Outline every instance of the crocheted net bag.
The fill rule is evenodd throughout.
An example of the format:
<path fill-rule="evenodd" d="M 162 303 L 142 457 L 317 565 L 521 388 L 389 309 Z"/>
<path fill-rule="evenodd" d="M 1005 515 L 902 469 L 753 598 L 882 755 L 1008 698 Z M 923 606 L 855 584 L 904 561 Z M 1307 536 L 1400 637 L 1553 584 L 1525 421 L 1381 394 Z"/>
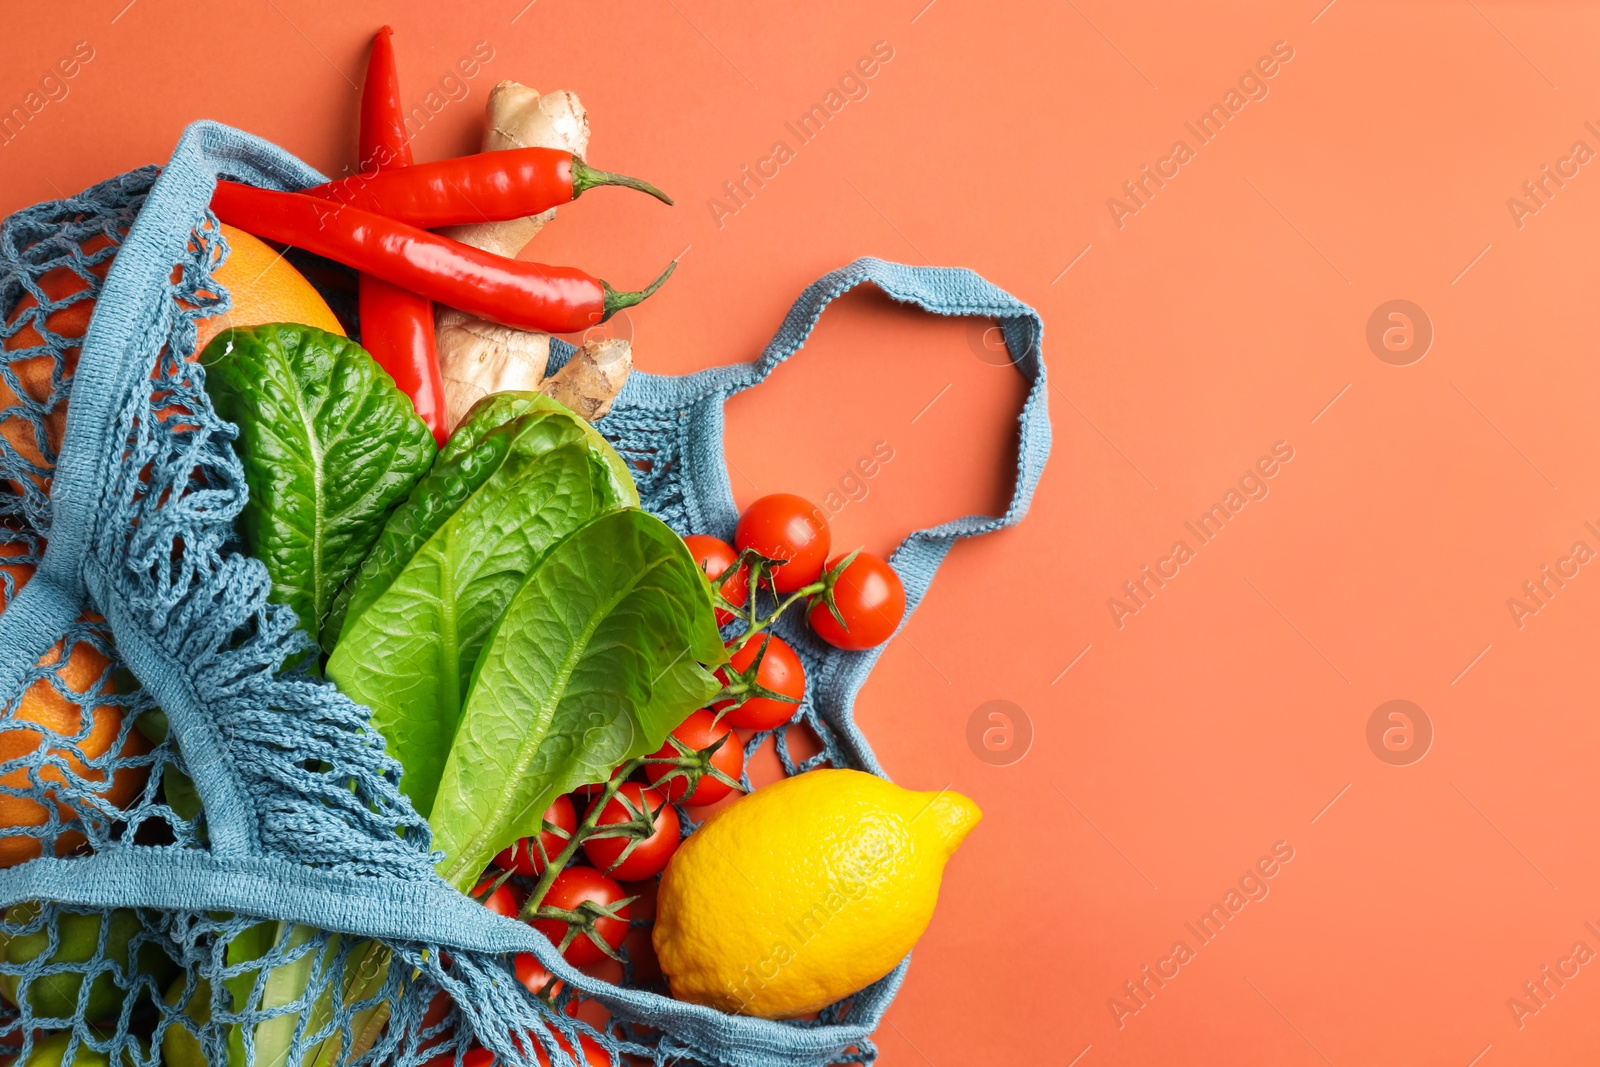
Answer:
<path fill-rule="evenodd" d="M 0 935 L 33 948 L 0 965 L 0 1051 L 26 1059 L 45 1040 L 64 1045 L 62 1063 L 154 1067 L 174 1027 L 214 1066 L 456 1063 L 476 1044 L 508 1064 L 566 1063 L 580 1046 L 596 1059 L 783 1067 L 873 1060 L 871 1036 L 907 966 L 810 1021 L 773 1023 L 670 1000 L 663 988 L 608 984 L 574 970 L 529 925 L 496 916 L 446 885 L 434 872 L 427 826 L 398 790 L 399 769 L 361 708 L 328 684 L 282 668 L 303 646 L 291 611 L 268 603 L 269 579 L 232 532 L 247 493 L 229 425 L 214 414 L 193 356 L 197 319 L 225 312 L 229 296 L 209 279 L 228 251 L 207 204 L 217 176 L 275 188 L 301 189 L 325 178 L 270 143 L 205 121 L 188 128 L 167 167 L 135 170 L 67 199 L 20 211 L 0 224 L 0 319 L 37 300 L 1 331 L 0 381 L 16 399 L 0 432 L 0 701 L 0 812 L 34 823 L 4 840 L 37 857 L 0 869 Z M 636 373 L 600 428 L 634 468 L 644 506 L 679 531 L 731 535 L 736 516 L 722 453 L 723 403 L 798 349 L 828 302 L 863 281 L 936 314 L 993 317 L 1030 388 L 1020 421 L 1015 495 L 1003 517 L 970 517 L 910 535 L 892 555 L 914 610 L 952 541 L 1012 524 L 1023 516 L 1049 449 L 1040 320 L 1032 310 L 968 271 L 858 261 L 807 288 L 760 359 L 674 379 Z M 783 620 L 812 682 L 798 717 L 822 739 L 822 751 L 797 763 L 780 728 L 777 749 L 790 775 L 823 763 L 883 773 L 852 719 L 853 700 L 877 654 L 835 652 L 789 619 Z M 509 954 L 530 951 L 574 995 L 599 1001 L 612 1015 L 602 1032 L 534 998 L 512 974 Z M 50 331 L 48 317 L 82 300 L 96 301 L 83 344 Z M 65 269 L 83 278 L 82 292 L 52 301 L 39 279 Z M 445 1016 L 427 1014 L 441 990 L 454 1003 Z M 59 455 L 49 444 L 67 408 Z"/>

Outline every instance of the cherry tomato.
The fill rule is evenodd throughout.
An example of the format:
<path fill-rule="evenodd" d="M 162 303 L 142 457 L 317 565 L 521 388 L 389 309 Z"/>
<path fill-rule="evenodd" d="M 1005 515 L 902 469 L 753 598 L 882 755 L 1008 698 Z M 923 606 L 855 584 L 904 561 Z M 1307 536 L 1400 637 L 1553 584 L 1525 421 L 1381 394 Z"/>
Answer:
<path fill-rule="evenodd" d="M 542 904 L 574 912 L 586 900 L 606 907 L 627 897 L 619 884 L 612 878 L 591 867 L 567 867 L 557 875 Z M 616 917 L 598 917 L 594 923 L 595 933 L 614 950 L 620 945 L 628 930 L 630 913 L 628 905 L 616 909 Z M 592 941 L 589 933 L 580 931 L 563 952 L 563 956 L 571 965 L 580 966 L 596 962 L 607 957 L 606 953 Z M 531 924 L 559 947 L 567 932 L 567 924 L 557 919 L 534 919 Z"/>
<path fill-rule="evenodd" d="M 899 577 L 886 561 L 875 555 L 861 551 L 839 576 L 833 590 L 834 601 L 846 624 L 842 627 L 819 596 L 813 600 L 808 616 L 813 631 L 830 645 L 847 650 L 862 650 L 874 647 L 889 639 L 904 616 L 906 601 L 904 589 Z M 837 557 L 826 564 L 830 571 L 843 557 Z"/>
<path fill-rule="evenodd" d="M 820 509 L 802 498 L 791 494 L 775 494 L 759 498 L 744 511 L 736 527 L 735 544 L 739 550 L 752 549 L 766 557 L 786 561 L 772 570 L 771 581 L 774 589 L 781 593 L 792 592 L 815 581 L 820 574 L 830 546 L 829 527 Z"/>
<path fill-rule="evenodd" d="M 694 712 L 671 734 L 690 751 L 701 751 L 720 739 L 727 738 L 711 757 L 712 766 L 737 782 L 745 766 L 742 744 L 726 722 L 718 723 L 712 710 L 702 709 Z M 660 781 L 675 769 L 665 764 L 646 764 L 646 773 L 651 782 L 673 802 L 691 805 L 707 805 L 720 800 L 732 791 L 732 787 L 707 774 L 702 775 L 691 794 L 688 789 L 688 781 L 682 776 Z M 668 741 L 651 758 L 677 758 L 682 754 Z"/>
<path fill-rule="evenodd" d="M 769 690 L 798 700 L 805 694 L 805 670 L 794 650 L 780 638 L 769 634 L 762 634 L 731 654 L 730 664 L 736 671 L 747 671 L 762 646 L 766 649 L 757 672 L 757 684 Z M 714 711 L 731 708 L 723 717 L 723 721 L 735 727 L 756 730 L 768 730 L 787 722 L 797 713 L 798 704 L 757 696 L 734 708 L 732 699 L 712 705 Z M 719 675 L 726 684 L 725 672 L 719 671 Z"/>
<path fill-rule="evenodd" d="M 584 1062 L 589 1067 L 611 1067 L 611 1056 L 593 1039 L 586 1034 L 579 1034 L 579 1040 Z M 497 1060 L 491 1051 L 475 1045 L 464 1053 L 462 1059 L 463 1067 L 495 1067 Z M 428 1061 L 423 1067 L 454 1067 L 455 1059 L 454 1052 L 442 1054 Z M 538 1067 L 549 1067 L 549 1057 L 541 1044 L 533 1040 L 533 1049 Z M 552 1032 L 559 1049 L 570 1056 L 570 1045 L 559 1031 Z"/>
<path fill-rule="evenodd" d="M 582 846 L 587 857 L 598 869 L 621 881 L 638 881 L 653 877 L 664 869 L 680 842 L 680 822 L 677 814 L 658 790 L 627 781 L 622 785 L 600 813 L 596 825 L 601 827 L 627 822 L 636 816 L 624 806 L 622 798 L 626 797 L 635 812 L 654 813 L 654 831 L 650 837 L 636 842 L 625 858 L 617 862 L 631 842 L 623 837 L 590 837 Z"/>
<path fill-rule="evenodd" d="M 454 1030 L 441 1027 L 448 1018 L 454 1006 L 452 998 L 441 990 L 431 1000 L 420 1025 L 420 1031 L 425 1033 L 431 1030 L 438 1031 L 430 1037 L 422 1038 L 418 1052 L 425 1052 L 450 1040 L 453 1036 Z M 182 1067 L 164 1054 L 167 1050 L 163 1049 L 163 1067 Z"/>
<path fill-rule="evenodd" d="M 497 1062 L 492 1052 L 479 1046 L 475 1046 L 466 1050 L 462 1056 L 463 1067 L 492 1067 Z M 424 1067 L 454 1067 L 455 1061 L 455 1052 L 445 1052 L 427 1061 Z"/>
<path fill-rule="evenodd" d="M 489 887 L 495 882 L 493 878 L 485 878 L 474 890 L 473 897 L 488 908 L 494 914 L 510 918 L 517 918 L 521 907 L 521 896 L 509 882 L 488 894 Z"/>
<path fill-rule="evenodd" d="M 544 855 L 554 859 L 567 844 L 577 825 L 576 811 L 569 796 L 564 794 L 557 796 L 543 816 L 543 822 L 559 827 L 566 836 L 544 829 L 535 837 L 521 839 L 495 857 L 494 863 L 499 869 L 527 876 L 536 876 L 544 871 L 546 864 Z M 544 856 L 539 853 L 542 844 Z"/>
<path fill-rule="evenodd" d="M 713 580 L 736 564 L 738 555 L 732 547 L 719 539 L 707 535 L 693 534 L 684 538 L 685 543 L 696 561 L 704 570 L 708 578 Z M 727 601 L 738 607 L 743 607 L 748 601 L 748 569 L 741 567 L 721 584 L 720 592 Z M 719 606 L 715 612 L 717 624 L 721 626 L 732 620 L 735 615 Z"/>

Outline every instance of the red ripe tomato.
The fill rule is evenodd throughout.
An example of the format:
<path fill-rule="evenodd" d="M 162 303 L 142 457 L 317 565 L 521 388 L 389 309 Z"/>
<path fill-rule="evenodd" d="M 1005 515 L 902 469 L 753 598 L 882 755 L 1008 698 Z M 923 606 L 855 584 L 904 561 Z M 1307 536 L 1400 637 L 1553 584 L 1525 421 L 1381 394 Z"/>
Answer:
<path fill-rule="evenodd" d="M 820 509 L 803 498 L 790 494 L 775 494 L 759 498 L 744 511 L 736 527 L 735 544 L 739 550 L 752 549 L 768 558 L 787 561 L 771 571 L 773 589 L 781 593 L 792 592 L 815 581 L 821 573 L 830 545 L 829 527 Z"/>
<path fill-rule="evenodd" d="M 532 953 L 519 953 L 514 956 L 513 963 L 515 973 L 518 980 L 529 992 L 537 996 L 543 994 L 548 985 L 548 996 L 553 998 L 561 992 L 564 984 L 558 980 L 551 985 L 553 977 Z M 568 1016 L 577 1017 L 579 999 L 575 997 L 569 1001 L 564 1010 Z"/>
<path fill-rule="evenodd" d="M 509 883 L 504 884 L 489 894 L 489 888 L 495 880 L 487 877 L 474 890 L 473 897 L 488 908 L 494 914 L 510 918 L 516 918 L 520 911 L 522 901 L 521 896 Z"/>
<path fill-rule="evenodd" d="M 906 601 L 903 585 L 895 571 L 881 557 L 860 551 L 839 576 L 833 590 L 834 601 L 846 625 L 841 625 L 820 597 L 814 598 L 808 616 L 813 631 L 830 645 L 847 650 L 862 650 L 874 647 L 889 639 L 904 616 Z M 837 566 L 843 556 L 827 562 L 829 570 Z"/>
<path fill-rule="evenodd" d="M 747 671 L 761 649 L 765 648 L 755 681 L 765 689 L 799 700 L 805 692 L 805 675 L 803 665 L 791 647 L 780 638 L 770 634 L 762 634 L 731 654 L 730 667 L 739 672 Z M 731 699 L 713 705 L 713 711 L 729 708 L 722 720 L 735 727 L 756 730 L 768 730 L 787 722 L 797 713 L 798 704 L 757 696 L 736 707 Z M 727 676 L 720 670 L 719 675 L 726 684 Z"/>
<path fill-rule="evenodd" d="M 737 552 L 725 542 L 708 535 L 692 534 L 683 539 L 695 560 L 705 572 L 708 578 L 713 580 L 734 566 L 738 557 Z M 748 601 L 748 570 L 742 567 L 721 583 L 720 592 L 728 602 L 742 608 Z M 715 612 L 717 624 L 721 626 L 732 620 L 735 615 L 719 606 Z"/>
<path fill-rule="evenodd" d="M 579 1034 L 579 1040 L 584 1062 L 589 1067 L 611 1067 L 611 1056 L 593 1039 L 586 1034 Z M 495 1067 L 497 1060 L 491 1051 L 475 1045 L 464 1053 L 462 1059 L 463 1067 Z M 452 1051 L 430 1059 L 423 1067 L 454 1067 L 455 1057 Z M 549 1058 L 541 1044 L 533 1040 L 533 1049 L 538 1067 L 549 1067 Z M 570 1057 L 570 1045 L 559 1031 L 554 1031 L 553 1036 L 559 1048 Z"/>
<path fill-rule="evenodd" d="M 687 749 L 696 752 L 709 747 L 720 739 L 727 738 L 711 757 L 711 765 L 735 781 L 739 780 L 744 764 L 742 744 L 725 722 L 719 723 L 711 710 L 701 709 L 693 713 L 671 733 Z M 707 805 L 718 801 L 732 792 L 732 787 L 707 774 L 702 775 L 691 794 L 688 789 L 688 781 L 682 776 L 660 781 L 675 769 L 665 764 L 646 764 L 646 773 L 651 782 L 673 802 L 691 805 Z M 682 754 L 669 740 L 651 758 L 675 758 Z"/>
<path fill-rule="evenodd" d="M 604 906 L 613 905 L 627 896 L 614 879 L 593 868 L 568 866 L 557 875 L 541 904 L 574 912 L 586 900 Z M 624 905 L 615 910 L 615 917 L 598 917 L 593 924 L 595 932 L 613 951 L 620 945 L 629 928 L 630 908 Z M 563 952 L 563 957 L 574 966 L 583 966 L 607 958 L 607 954 L 593 941 L 588 933 L 580 931 Z M 567 932 L 567 924 L 557 919 L 534 919 L 530 924 L 559 947 Z"/>
<path fill-rule="evenodd" d="M 466 1050 L 462 1056 L 463 1067 L 492 1067 L 497 1062 L 492 1052 L 479 1046 L 475 1046 Z M 455 1061 L 455 1055 L 453 1051 L 443 1053 L 427 1061 L 424 1067 L 454 1067 Z"/>
<path fill-rule="evenodd" d="M 576 811 L 569 797 L 564 794 L 558 796 L 543 816 L 543 822 L 559 827 L 566 836 L 544 829 L 535 837 L 521 839 L 495 856 L 494 863 L 498 868 L 526 876 L 536 876 L 544 871 L 546 864 L 544 857 L 555 858 L 567 844 L 577 825 Z M 544 851 L 543 857 L 540 852 L 541 844 Z"/>
<path fill-rule="evenodd" d="M 640 812 L 654 813 L 654 831 L 650 837 L 632 843 L 632 850 L 618 862 L 631 841 L 623 837 L 590 837 L 582 846 L 587 857 L 598 869 L 621 881 L 638 881 L 653 877 L 663 870 L 680 843 L 680 819 L 659 790 L 628 781 L 622 785 L 600 813 L 596 825 L 602 827 L 628 822 Z M 624 796 L 633 811 L 623 805 Z"/>

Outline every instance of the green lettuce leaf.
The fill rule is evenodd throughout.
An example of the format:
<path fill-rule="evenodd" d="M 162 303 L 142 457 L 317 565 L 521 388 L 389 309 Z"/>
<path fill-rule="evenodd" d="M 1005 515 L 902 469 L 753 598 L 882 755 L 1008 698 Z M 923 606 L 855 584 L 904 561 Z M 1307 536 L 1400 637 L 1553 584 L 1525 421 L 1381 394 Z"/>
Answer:
<path fill-rule="evenodd" d="M 238 449 L 249 492 L 239 526 L 249 552 L 265 564 L 272 580 L 272 600 L 294 609 L 304 630 L 326 650 L 335 632 L 324 625 L 336 595 L 377 539 L 389 512 L 402 501 L 433 460 L 436 450 L 428 429 L 392 380 L 359 345 L 342 337 L 299 324 L 274 324 L 224 331 L 210 342 L 201 356 L 212 401 L 219 414 L 239 427 Z"/>
<path fill-rule="evenodd" d="M 624 461 L 592 426 L 555 400 L 535 392 L 504 392 L 492 394 L 477 402 L 454 432 L 423 481 L 413 490 L 411 498 L 395 512 L 358 573 L 336 599 L 330 617 L 329 633 L 340 636 L 349 620 L 358 616 L 384 591 L 419 548 L 497 468 L 504 458 L 495 454 L 504 443 L 486 439 L 495 430 L 526 415 L 551 416 L 569 423 L 590 445 L 593 460 L 604 471 L 608 497 L 615 499 L 617 507 L 640 505 L 637 491 Z"/>
<path fill-rule="evenodd" d="M 559 413 L 539 412 L 520 416 L 485 433 L 474 448 L 444 454 L 402 507 L 396 510 L 361 573 L 352 582 L 341 634 L 326 670 L 345 695 L 371 708 L 373 723 L 385 736 L 389 751 L 405 768 L 401 787 L 422 814 L 429 815 L 476 661 L 511 599 L 550 547 L 597 515 L 623 505 L 605 464 L 598 459 L 580 419 Z"/>
<path fill-rule="evenodd" d="M 440 874 L 459 889 L 468 890 L 494 854 L 516 839 L 538 830 L 544 812 L 555 796 L 581 784 L 604 780 L 619 763 L 657 749 L 669 732 L 720 688 L 707 667 L 725 661 L 706 581 L 682 540 L 660 520 L 631 508 L 598 517 L 556 545 L 534 568 L 507 608 L 477 667 L 430 815 L 435 845 L 446 853 Z"/>

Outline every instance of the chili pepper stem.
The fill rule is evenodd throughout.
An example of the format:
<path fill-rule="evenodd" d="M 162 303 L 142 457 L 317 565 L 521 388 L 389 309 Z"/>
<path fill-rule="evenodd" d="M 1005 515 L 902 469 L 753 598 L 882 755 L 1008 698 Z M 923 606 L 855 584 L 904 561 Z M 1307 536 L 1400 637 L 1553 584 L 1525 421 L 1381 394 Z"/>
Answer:
<path fill-rule="evenodd" d="M 673 260 L 667 267 L 648 287 L 641 291 L 623 292 L 616 291 L 607 283 L 602 280 L 603 294 L 603 312 L 600 321 L 605 321 L 620 310 L 637 305 L 650 296 L 663 285 L 676 268 L 677 261 Z"/>
<path fill-rule="evenodd" d="M 582 193 L 596 186 L 619 186 L 643 192 L 668 205 L 673 205 L 674 201 L 666 194 L 653 185 L 643 180 L 590 167 L 575 156 L 572 160 L 572 197 L 575 201 Z"/>

